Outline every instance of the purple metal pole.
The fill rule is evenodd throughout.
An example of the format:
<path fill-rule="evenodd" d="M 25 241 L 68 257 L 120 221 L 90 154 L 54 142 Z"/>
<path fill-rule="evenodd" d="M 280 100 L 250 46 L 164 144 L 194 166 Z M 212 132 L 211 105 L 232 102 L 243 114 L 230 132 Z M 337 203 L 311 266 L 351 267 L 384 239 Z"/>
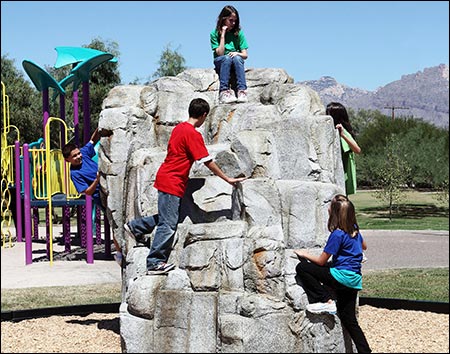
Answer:
<path fill-rule="evenodd" d="M 50 220 L 49 213 L 50 209 L 48 205 L 45 207 L 46 223 L 46 251 L 47 259 L 50 260 L 51 260 L 50 253 Z"/>
<path fill-rule="evenodd" d="M 43 105 L 43 132 L 45 132 L 46 123 L 47 123 L 49 116 L 49 92 L 48 88 L 42 91 L 43 97 L 42 95 Z"/>
<path fill-rule="evenodd" d="M 28 144 L 23 144 L 23 154 L 24 176 L 24 208 L 25 216 L 24 214 L 25 228 L 25 243 L 26 241 L 25 249 L 25 253 L 26 265 L 31 264 L 32 262 L 32 249 L 31 226 L 31 214 L 30 191 L 30 162 L 29 155 Z"/>
<path fill-rule="evenodd" d="M 22 206 L 21 193 L 20 175 L 21 171 L 20 162 L 20 145 L 19 141 L 15 141 L 15 176 L 16 196 L 15 194 L 16 202 L 16 234 L 18 242 L 23 242 L 22 236 L 23 232 L 22 227 Z"/>
<path fill-rule="evenodd" d="M 90 195 L 86 195 L 86 247 L 87 259 L 87 263 L 94 263 L 93 245 L 92 214 L 92 198 Z"/>
<path fill-rule="evenodd" d="M 104 228 L 105 248 L 105 256 L 108 258 L 112 257 L 111 256 L 111 237 L 109 220 L 108 220 L 106 212 L 104 212 Z M 120 251 L 118 250 L 117 250 L 115 251 Z"/>
<path fill-rule="evenodd" d="M 89 95 L 89 83 L 90 82 L 86 81 L 82 83 L 83 93 L 83 139 L 84 143 L 83 145 L 88 143 L 90 139 L 90 116 Z"/>
<path fill-rule="evenodd" d="M 79 105 L 78 90 L 77 90 L 73 92 L 74 108 L 74 128 L 75 144 L 79 145 Z"/>
<path fill-rule="evenodd" d="M 65 96 L 60 93 L 60 117 L 64 122 L 65 120 Z M 65 140 L 65 126 L 62 122 L 60 125 L 60 134 L 61 148 L 67 143 Z"/>
<path fill-rule="evenodd" d="M 71 211 L 69 206 L 64 206 L 63 209 L 63 232 L 65 248 L 65 252 L 69 253 L 71 249 L 71 245 L 70 226 L 70 213 Z"/>

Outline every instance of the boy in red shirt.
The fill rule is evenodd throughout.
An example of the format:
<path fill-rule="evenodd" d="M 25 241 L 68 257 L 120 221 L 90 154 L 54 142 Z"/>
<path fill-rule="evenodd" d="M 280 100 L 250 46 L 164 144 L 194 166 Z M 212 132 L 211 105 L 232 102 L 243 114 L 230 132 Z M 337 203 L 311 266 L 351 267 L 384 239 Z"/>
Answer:
<path fill-rule="evenodd" d="M 133 238 L 138 241 L 142 241 L 144 233 L 149 235 L 157 224 L 157 228 L 147 259 L 147 275 L 154 275 L 166 273 L 174 268 L 174 264 L 167 264 L 179 219 L 179 207 L 186 188 L 191 167 L 195 161 L 204 163 L 213 173 L 232 185 L 246 179 L 246 177 L 234 178 L 228 177 L 210 157 L 202 136 L 196 129 L 203 124 L 210 110 L 209 104 L 202 98 L 192 99 L 189 108 L 189 119 L 185 122 L 178 124 L 173 130 L 168 145 L 166 158 L 157 173 L 154 186 L 158 191 L 158 214 L 129 221 L 124 226 L 125 231 Z"/>

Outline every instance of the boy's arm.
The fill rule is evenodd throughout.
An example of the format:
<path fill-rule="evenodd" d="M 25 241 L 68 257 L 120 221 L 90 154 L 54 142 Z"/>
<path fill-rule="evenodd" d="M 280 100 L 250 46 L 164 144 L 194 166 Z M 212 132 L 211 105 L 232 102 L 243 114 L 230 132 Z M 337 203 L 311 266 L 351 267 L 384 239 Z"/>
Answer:
<path fill-rule="evenodd" d="M 97 127 L 96 129 L 92 135 L 90 141 L 94 146 L 97 142 L 98 142 L 100 138 L 100 135 Z"/>
<path fill-rule="evenodd" d="M 203 163 L 217 176 L 221 178 L 227 182 L 227 183 L 234 184 L 243 181 L 249 177 L 247 177 L 231 178 L 226 175 L 225 174 L 213 160 L 210 160 Z"/>
<path fill-rule="evenodd" d="M 97 177 L 96 178 L 92 183 L 84 192 L 85 194 L 89 195 L 93 195 L 95 192 L 100 179 L 100 175 L 98 171 L 97 173 Z"/>

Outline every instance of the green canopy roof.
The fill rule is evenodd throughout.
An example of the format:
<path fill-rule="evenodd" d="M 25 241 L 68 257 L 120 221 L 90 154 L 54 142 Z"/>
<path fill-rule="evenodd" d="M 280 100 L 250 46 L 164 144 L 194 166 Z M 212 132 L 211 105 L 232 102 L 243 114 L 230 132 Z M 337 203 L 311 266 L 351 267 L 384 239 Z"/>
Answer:
<path fill-rule="evenodd" d="M 38 91 L 41 92 L 51 87 L 55 89 L 57 93 L 65 95 L 65 91 L 61 85 L 46 71 L 38 65 L 33 62 L 29 60 L 23 60 L 22 64 L 24 69 L 28 75 Z"/>

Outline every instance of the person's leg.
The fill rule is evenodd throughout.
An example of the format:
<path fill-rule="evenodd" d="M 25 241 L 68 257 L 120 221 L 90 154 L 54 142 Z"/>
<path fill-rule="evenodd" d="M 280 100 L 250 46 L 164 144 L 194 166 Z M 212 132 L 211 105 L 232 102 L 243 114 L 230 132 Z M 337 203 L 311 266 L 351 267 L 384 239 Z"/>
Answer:
<path fill-rule="evenodd" d="M 227 55 L 223 55 L 216 58 L 214 60 L 215 69 L 219 76 L 220 85 L 219 88 L 219 92 L 227 91 L 229 88 L 230 75 L 232 62 L 232 58 Z"/>
<path fill-rule="evenodd" d="M 244 60 L 241 56 L 237 56 L 233 58 L 232 57 L 232 61 L 235 73 L 236 74 L 237 86 L 238 91 L 243 91 L 247 90 L 247 88 L 245 74 Z"/>
<path fill-rule="evenodd" d="M 161 192 L 158 192 L 158 210 L 159 220 L 152 245 L 147 258 L 147 269 L 153 268 L 162 262 L 167 262 L 171 251 L 172 244 L 178 223 L 181 198 L 173 195 Z"/>
<path fill-rule="evenodd" d="M 154 214 L 156 215 L 142 217 L 137 219 L 131 220 L 127 223 L 130 230 L 132 232 L 136 239 L 143 239 L 145 234 L 151 234 L 153 230 L 158 223 L 159 219 L 158 214 Z"/>
<path fill-rule="evenodd" d="M 330 272 L 328 267 L 323 267 L 316 264 L 305 259 L 306 258 L 301 258 L 299 263 L 296 268 L 297 277 L 301 280 L 304 289 L 308 297 L 309 303 L 319 303 L 317 302 L 325 303 L 332 298 L 332 297 L 328 290 L 324 287 L 323 283 L 328 283 L 332 281 Z"/>
<path fill-rule="evenodd" d="M 342 324 L 346 328 L 350 335 L 357 349 L 358 353 L 371 353 L 371 350 L 366 338 L 357 320 L 356 315 L 356 309 L 357 289 L 344 288 L 346 289 L 336 289 L 337 299 L 337 311 Z"/>

